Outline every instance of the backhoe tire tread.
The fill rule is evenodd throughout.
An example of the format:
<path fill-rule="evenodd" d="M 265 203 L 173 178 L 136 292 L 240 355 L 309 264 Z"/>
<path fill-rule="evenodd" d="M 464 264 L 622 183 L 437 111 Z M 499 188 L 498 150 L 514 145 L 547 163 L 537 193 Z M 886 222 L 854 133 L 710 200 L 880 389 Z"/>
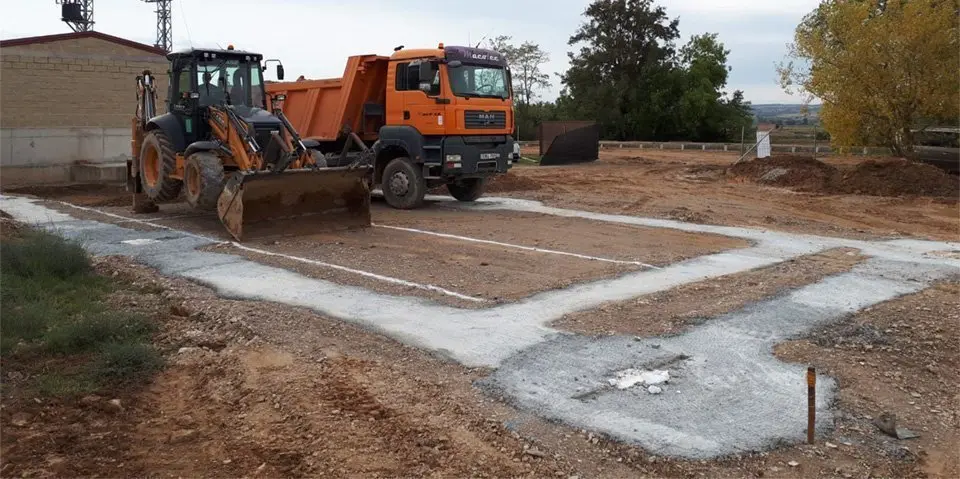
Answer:
<path fill-rule="evenodd" d="M 192 154 L 186 161 L 184 178 L 186 182 L 185 195 L 187 202 L 194 208 L 202 210 L 215 210 L 224 184 L 224 169 L 221 160 L 215 154 L 205 151 L 201 151 Z M 199 180 L 199 184 L 195 189 L 191 179 Z"/>
<path fill-rule="evenodd" d="M 180 194 L 183 182 L 170 176 L 176 169 L 176 155 L 172 142 L 162 130 L 156 129 L 150 131 L 145 135 L 140 153 L 139 174 L 144 193 L 152 202 L 163 202 L 175 200 Z M 150 147 L 156 149 L 159 157 L 160 169 L 156 184 L 152 185 L 148 184 L 145 173 L 145 154 Z"/>

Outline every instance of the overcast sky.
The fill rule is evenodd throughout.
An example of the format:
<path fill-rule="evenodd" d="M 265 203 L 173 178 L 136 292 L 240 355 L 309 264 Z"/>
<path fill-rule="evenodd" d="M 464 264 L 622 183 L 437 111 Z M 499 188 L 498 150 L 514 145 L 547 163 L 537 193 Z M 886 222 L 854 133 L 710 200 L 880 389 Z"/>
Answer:
<path fill-rule="evenodd" d="M 551 56 L 547 72 L 563 72 L 567 66 L 568 40 L 583 19 L 582 14 L 590 0 L 503 0 L 430 2 L 406 0 L 354 0 L 347 2 L 328 0 L 172 0 L 174 48 L 235 45 L 239 49 L 253 50 L 282 60 L 289 80 L 302 74 L 309 78 L 340 77 L 347 55 L 373 53 L 388 55 L 395 46 L 428 47 L 443 42 L 448 45 L 476 43 L 483 38 L 507 34 L 518 42 L 527 40 L 540 44 Z M 660 0 L 670 18 L 680 18 L 681 45 L 692 35 L 713 31 L 731 52 L 728 61 L 732 68 L 727 90 L 743 89 L 746 99 L 755 103 L 800 103 L 800 97 L 787 95 L 777 86 L 774 65 L 783 58 L 798 21 L 818 4 L 818 0 Z M 70 32 L 69 26 L 60 21 L 60 7 L 55 0 L 0 0 L 0 39 Z M 153 6 L 138 0 L 95 0 L 95 30 L 149 44 L 155 43 L 156 19 Z M 553 87 L 542 96 L 553 100 L 561 86 L 554 76 Z"/>

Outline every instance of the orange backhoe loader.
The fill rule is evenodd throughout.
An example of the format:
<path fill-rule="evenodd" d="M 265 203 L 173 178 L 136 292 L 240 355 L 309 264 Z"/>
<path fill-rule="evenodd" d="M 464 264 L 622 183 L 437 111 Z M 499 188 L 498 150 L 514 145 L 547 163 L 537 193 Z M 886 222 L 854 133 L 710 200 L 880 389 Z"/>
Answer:
<path fill-rule="evenodd" d="M 170 82 L 166 113 L 157 116 L 154 76 L 148 71 L 137 77 L 137 111 L 132 123 L 132 158 L 127 161 L 127 189 L 133 192 L 134 212 L 141 213 L 157 211 L 157 204 L 178 201 L 182 198 L 194 209 L 216 210 L 222 223 L 237 241 L 260 236 L 280 235 L 289 229 L 301 235 L 331 229 L 370 226 L 370 189 L 373 165 L 372 152 L 361 142 L 346 142 L 344 152 L 355 144 L 361 148 L 349 164 L 329 167 L 316 141 L 303 140 L 281 111 L 268 111 L 262 80 L 261 54 L 234 50 L 232 46 L 224 50 L 193 49 L 169 54 Z M 284 69 L 278 64 L 277 76 L 282 79 Z"/>

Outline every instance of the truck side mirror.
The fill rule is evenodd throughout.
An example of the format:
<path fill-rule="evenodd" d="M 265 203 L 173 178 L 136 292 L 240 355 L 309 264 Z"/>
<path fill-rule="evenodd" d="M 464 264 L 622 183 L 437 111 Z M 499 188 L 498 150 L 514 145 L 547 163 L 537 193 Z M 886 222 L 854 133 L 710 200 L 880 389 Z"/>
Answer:
<path fill-rule="evenodd" d="M 276 68 L 276 75 L 278 79 L 282 81 L 284 78 L 284 70 L 282 64 L 278 64 Z"/>

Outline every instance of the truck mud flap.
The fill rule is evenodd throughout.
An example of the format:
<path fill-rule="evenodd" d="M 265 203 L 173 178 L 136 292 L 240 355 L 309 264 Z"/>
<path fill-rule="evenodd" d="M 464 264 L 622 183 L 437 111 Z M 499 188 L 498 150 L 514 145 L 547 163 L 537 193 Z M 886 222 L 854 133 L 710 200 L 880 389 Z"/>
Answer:
<path fill-rule="evenodd" d="M 246 173 L 236 172 L 226 181 L 217 205 L 218 215 L 222 224 L 238 242 L 277 236 L 298 236 L 338 230 L 361 228 L 371 226 L 369 177 L 371 166 L 355 168 L 342 167 L 330 168 L 286 170 L 282 173 L 264 172 Z"/>

